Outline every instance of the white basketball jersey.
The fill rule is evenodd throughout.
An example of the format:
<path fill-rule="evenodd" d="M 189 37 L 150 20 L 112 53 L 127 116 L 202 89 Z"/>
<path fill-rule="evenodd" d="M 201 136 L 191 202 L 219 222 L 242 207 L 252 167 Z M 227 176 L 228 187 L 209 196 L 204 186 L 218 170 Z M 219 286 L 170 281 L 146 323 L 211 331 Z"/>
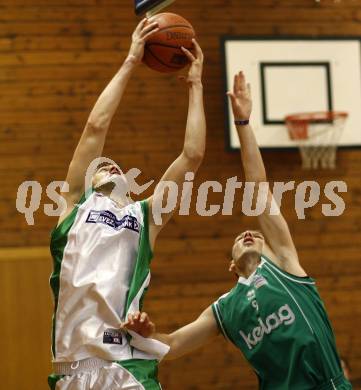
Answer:
<path fill-rule="evenodd" d="M 55 301 L 55 310 L 53 320 L 53 362 L 76 361 L 94 356 L 113 361 L 130 359 L 136 357 L 145 359 L 152 358 L 131 348 L 125 335 L 117 330 L 128 312 L 140 311 L 142 298 L 150 280 L 149 266 L 152 255 L 149 242 L 148 225 L 148 205 L 146 201 L 134 203 L 121 208 L 107 196 L 94 192 L 89 192 L 74 209 L 70 215 L 51 233 L 51 251 L 54 262 L 54 270 L 50 279 Z"/>

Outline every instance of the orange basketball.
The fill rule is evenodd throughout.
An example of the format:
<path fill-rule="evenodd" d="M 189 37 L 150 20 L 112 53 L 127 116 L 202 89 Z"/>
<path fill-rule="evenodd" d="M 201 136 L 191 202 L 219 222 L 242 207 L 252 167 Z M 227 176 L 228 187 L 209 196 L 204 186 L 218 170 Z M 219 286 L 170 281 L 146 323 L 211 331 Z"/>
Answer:
<path fill-rule="evenodd" d="M 161 13 L 150 18 L 148 22 L 158 22 L 159 30 L 150 36 L 146 43 L 143 62 L 152 69 L 161 72 L 168 73 L 175 72 L 183 68 L 189 64 L 189 60 L 181 49 L 181 45 L 194 53 L 192 39 L 195 38 L 195 32 L 191 24 L 185 19 L 177 14 L 169 13 Z"/>

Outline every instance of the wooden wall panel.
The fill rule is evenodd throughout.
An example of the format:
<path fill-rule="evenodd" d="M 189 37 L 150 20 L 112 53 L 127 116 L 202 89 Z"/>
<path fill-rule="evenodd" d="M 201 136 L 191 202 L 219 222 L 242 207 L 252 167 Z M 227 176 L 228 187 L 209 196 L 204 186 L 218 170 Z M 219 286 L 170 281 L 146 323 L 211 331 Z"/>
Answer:
<path fill-rule="evenodd" d="M 48 281 L 51 265 L 47 249 L 50 229 L 57 222 L 43 213 L 44 204 L 49 203 L 44 190 L 52 180 L 63 180 L 72 153 L 92 105 L 103 88 L 118 68 L 128 49 L 130 35 L 137 21 L 132 10 L 132 0 L 0 0 L 0 242 L 1 344 L 0 373 L 3 388 L 18 390 L 45 389 L 45 378 L 49 371 L 51 299 Z M 322 0 L 319 4 L 312 0 L 210 0 L 206 1 L 180 0 L 168 10 L 182 14 L 193 23 L 205 53 L 205 93 L 208 124 L 207 156 L 195 182 L 195 189 L 205 180 L 219 180 L 224 186 L 228 177 L 237 176 L 241 179 L 239 154 L 225 152 L 223 80 L 220 35 L 361 35 L 361 0 Z M 361 150 L 346 150 L 339 153 L 338 168 L 333 171 L 317 172 L 322 189 L 328 180 L 344 180 L 349 188 L 344 196 L 347 208 L 341 217 L 325 219 L 319 206 L 307 211 L 307 220 L 298 220 L 294 208 L 294 193 L 285 197 L 282 209 L 289 222 L 302 260 L 309 273 L 316 278 L 335 328 L 340 351 L 348 356 L 355 375 L 361 373 L 360 338 L 358 332 L 361 322 L 360 302 Z M 196 215 L 193 198 L 191 216 L 175 217 L 161 235 L 156 247 L 153 271 L 153 280 L 146 306 L 161 330 L 169 331 L 192 320 L 208 305 L 232 286 L 234 279 L 226 272 L 232 241 L 237 233 L 255 223 L 241 214 L 241 194 L 237 194 L 233 215 L 203 218 Z M 143 171 L 142 180 L 158 179 L 181 150 L 187 109 L 187 92 L 172 75 L 161 75 L 141 66 L 131 81 L 110 132 L 104 154 L 126 167 L 137 167 Z M 172 390 L 253 389 L 256 385 L 255 377 L 239 352 L 221 339 L 188 357 L 161 365 L 161 376 L 164 388 Z M 289 152 L 264 152 L 270 180 L 291 181 L 314 180 L 314 173 L 301 171 L 298 154 Z M 18 187 L 25 180 L 38 180 L 44 188 L 40 208 L 34 215 L 36 225 L 28 226 L 23 215 L 16 211 L 15 200 Z M 215 193 L 209 200 L 221 205 L 223 197 Z"/>
<path fill-rule="evenodd" d="M 41 390 L 47 388 L 47 373 L 51 370 L 50 333 L 51 326 L 52 304 L 48 282 L 51 270 L 51 261 L 49 261 L 49 250 L 45 248 L 11 248 L 9 249 L 0 249 L 0 331 L 1 335 L 0 344 L 2 352 L 0 373 L 4 381 L 0 388 L 12 390 L 27 390 L 34 389 Z"/>

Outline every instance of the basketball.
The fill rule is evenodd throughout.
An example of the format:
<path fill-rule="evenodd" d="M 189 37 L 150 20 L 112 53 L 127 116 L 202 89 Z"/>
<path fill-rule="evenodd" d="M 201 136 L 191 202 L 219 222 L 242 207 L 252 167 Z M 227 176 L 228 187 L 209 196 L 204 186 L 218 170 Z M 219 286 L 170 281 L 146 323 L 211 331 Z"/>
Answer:
<path fill-rule="evenodd" d="M 195 32 L 191 24 L 185 19 L 177 14 L 169 13 L 161 13 L 149 19 L 149 23 L 158 21 L 159 29 L 160 30 L 150 36 L 146 43 L 143 61 L 150 68 L 159 72 L 170 73 L 178 71 L 189 64 L 189 60 L 181 49 L 181 45 L 194 53 L 192 39 L 195 38 Z"/>

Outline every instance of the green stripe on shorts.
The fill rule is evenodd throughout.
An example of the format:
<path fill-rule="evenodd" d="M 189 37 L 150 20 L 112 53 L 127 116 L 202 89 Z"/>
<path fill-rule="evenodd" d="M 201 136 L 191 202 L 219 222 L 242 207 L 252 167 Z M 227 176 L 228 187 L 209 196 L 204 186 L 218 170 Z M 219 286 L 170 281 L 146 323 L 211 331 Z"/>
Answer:
<path fill-rule="evenodd" d="M 60 375 L 52 374 L 48 376 L 48 384 L 51 390 L 55 390 L 56 389 L 56 385 L 58 381 L 64 377 L 64 375 Z"/>
<path fill-rule="evenodd" d="M 161 390 L 160 382 L 159 384 L 158 379 L 158 362 L 159 361 L 155 360 L 129 359 L 129 360 L 119 361 L 115 362 L 128 371 L 134 376 L 136 380 L 142 384 L 146 390 Z"/>

